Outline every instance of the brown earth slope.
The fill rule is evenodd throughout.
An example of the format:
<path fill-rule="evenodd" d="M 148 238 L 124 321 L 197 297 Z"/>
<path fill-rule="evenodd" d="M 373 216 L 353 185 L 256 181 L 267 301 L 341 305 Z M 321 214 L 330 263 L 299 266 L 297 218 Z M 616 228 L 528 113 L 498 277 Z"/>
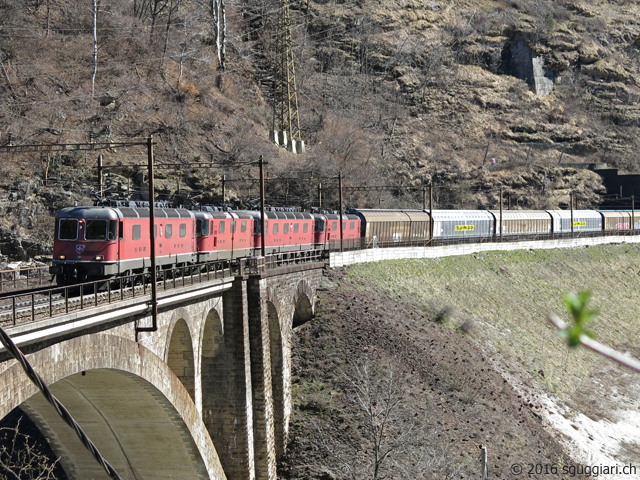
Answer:
<path fill-rule="evenodd" d="M 349 385 L 355 366 L 370 365 L 377 376 L 370 383 L 385 382 L 389 371 L 396 372 L 405 390 L 397 395 L 396 423 L 389 426 L 389 437 L 382 441 L 383 449 L 409 425 L 416 427 L 417 435 L 427 433 L 419 449 L 409 441 L 396 450 L 382 463 L 380 472 L 389 475 L 383 478 L 480 478 L 480 445 L 488 446 L 490 478 L 523 478 L 511 473 L 517 463 L 527 472 L 529 464 L 562 464 L 567 461 L 562 449 L 543 427 L 539 405 L 525 401 L 494 368 L 487 355 L 464 334 L 464 324 L 456 331 L 442 322 L 438 315 L 429 315 L 412 299 L 380 289 L 364 291 L 348 281 L 342 282 L 343 272 L 329 272 L 341 287 L 327 291 L 320 297 L 318 313 L 313 321 L 300 327 L 295 336 L 293 355 L 295 360 L 293 373 L 295 408 L 291 428 L 291 438 L 286 459 L 280 465 L 281 479 L 372 478 L 375 454 L 367 432 L 369 423 L 354 399 L 354 394 Z M 382 403 L 386 390 L 382 389 L 377 399 Z M 426 458 L 417 458 L 415 448 Z M 361 462 L 354 462 L 353 456 L 360 457 Z M 544 478 L 543 474 L 528 478 Z"/>

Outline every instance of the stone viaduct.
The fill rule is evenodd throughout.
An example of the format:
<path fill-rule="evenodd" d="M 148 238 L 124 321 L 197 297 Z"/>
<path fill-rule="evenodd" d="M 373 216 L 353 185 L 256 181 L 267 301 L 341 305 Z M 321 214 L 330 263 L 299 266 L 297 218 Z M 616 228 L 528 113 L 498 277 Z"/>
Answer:
<path fill-rule="evenodd" d="M 151 322 L 148 296 L 6 329 L 53 392 L 123 479 L 276 479 L 276 459 L 284 453 L 292 402 L 290 377 L 291 367 L 291 339 L 294 326 L 311 318 L 324 263 L 312 263 L 223 279 L 192 287 L 158 293 L 157 330 L 141 333 Z M 26 376 L 17 362 L 3 349 L 0 354 L 1 418 L 18 406 L 43 432 L 70 478 L 77 479 L 110 478 Z"/>

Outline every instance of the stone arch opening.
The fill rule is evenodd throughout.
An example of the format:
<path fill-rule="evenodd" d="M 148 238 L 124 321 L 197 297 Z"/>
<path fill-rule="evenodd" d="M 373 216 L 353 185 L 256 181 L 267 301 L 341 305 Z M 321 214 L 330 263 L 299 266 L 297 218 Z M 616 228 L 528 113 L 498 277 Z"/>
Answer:
<path fill-rule="evenodd" d="M 267 301 L 267 309 L 269 328 L 270 344 L 271 377 L 274 412 L 275 442 L 276 448 L 276 458 L 279 459 L 284 455 L 287 429 L 285 425 L 284 410 L 285 412 L 285 400 L 284 396 L 285 388 L 285 382 L 283 368 L 283 348 L 282 333 L 278 313 L 273 303 Z"/>
<path fill-rule="evenodd" d="M 215 444 L 224 445 L 228 443 L 231 434 L 228 416 L 225 412 L 225 408 L 233 392 L 230 384 L 232 376 L 232 360 L 226 352 L 223 330 L 223 324 L 217 310 L 210 310 L 205 321 L 202 339 L 201 356 L 201 374 L 202 408 L 203 420 L 208 431 Z"/>
<path fill-rule="evenodd" d="M 122 337 L 105 333 L 96 333 L 72 338 L 31 353 L 28 359 L 35 370 L 40 373 L 59 399 L 79 397 L 77 404 L 64 399 L 63 403 L 109 461 L 124 478 L 176 478 L 193 480 L 226 478 L 216 448 L 207 432 L 199 412 L 187 391 L 162 358 L 138 342 Z M 2 363 L 4 369 L 0 373 L 0 384 L 10 385 L 11 389 L 0 404 L 0 419 L 19 406 L 27 408 L 43 396 L 24 373 L 17 362 Z M 108 448 L 118 443 L 127 445 L 126 450 L 128 456 L 121 465 L 118 458 L 108 454 Z M 57 437 L 64 439 L 75 435 L 65 423 Z M 32 412 L 53 412 L 53 408 L 48 404 L 41 408 L 33 408 Z M 100 473 L 81 478 L 108 478 Z M 91 411 L 96 415 L 100 422 L 92 422 Z M 176 454 L 166 454 L 167 448 L 173 448 Z M 72 448 L 79 451 L 85 448 L 77 445 Z M 52 420 L 49 430 L 58 420 Z M 99 440 L 104 433 L 106 440 Z M 67 390 L 63 395 L 59 389 Z"/>
<path fill-rule="evenodd" d="M 195 381 L 194 354 L 191 336 L 187 323 L 184 319 L 180 319 L 175 325 L 172 333 L 168 351 L 167 363 L 169 367 L 180 380 L 187 390 L 192 399 L 195 400 Z"/>
<path fill-rule="evenodd" d="M 293 327 L 296 327 L 305 323 L 309 321 L 313 318 L 313 310 L 312 306 L 311 301 L 305 292 L 300 292 L 296 301 L 293 317 Z"/>
<path fill-rule="evenodd" d="M 170 478 L 193 479 L 209 478 L 206 467 L 189 431 L 180 415 L 169 401 L 159 390 L 142 378 L 123 371 L 108 369 L 95 369 L 72 375 L 50 385 L 51 391 L 71 413 L 103 456 L 114 468 L 122 478 Z M 46 438 L 69 478 L 109 478 L 101 466 L 81 443 L 75 434 L 58 415 L 42 395 L 38 393 L 23 402 L 20 407 Z"/>

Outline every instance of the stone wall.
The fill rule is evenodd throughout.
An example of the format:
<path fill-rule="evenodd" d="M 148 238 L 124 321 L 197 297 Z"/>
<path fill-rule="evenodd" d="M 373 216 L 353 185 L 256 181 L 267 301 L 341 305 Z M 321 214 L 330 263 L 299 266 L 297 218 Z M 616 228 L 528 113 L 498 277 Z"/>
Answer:
<path fill-rule="evenodd" d="M 358 263 L 417 258 L 437 258 L 458 255 L 465 255 L 479 252 L 501 250 L 505 251 L 568 248 L 595 245 L 618 243 L 640 243 L 640 236 L 604 236 L 602 237 L 590 237 L 535 241 L 491 243 L 472 243 L 456 245 L 429 247 L 381 248 L 344 252 L 335 252 L 330 254 L 330 264 L 333 269 Z"/>

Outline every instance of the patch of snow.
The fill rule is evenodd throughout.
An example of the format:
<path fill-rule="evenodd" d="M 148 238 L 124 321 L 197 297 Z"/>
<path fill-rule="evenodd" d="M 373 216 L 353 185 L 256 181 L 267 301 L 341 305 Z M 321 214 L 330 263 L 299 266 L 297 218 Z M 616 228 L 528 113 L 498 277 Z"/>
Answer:
<path fill-rule="evenodd" d="M 624 393 L 615 388 L 609 393 L 617 398 L 616 407 L 608 416 L 615 419 L 615 423 L 606 419 L 594 420 L 581 413 L 567 407 L 559 397 L 547 393 L 538 388 L 526 385 L 516 376 L 511 374 L 492 361 L 511 386 L 528 401 L 541 406 L 537 410 L 549 427 L 549 430 L 576 464 L 585 467 L 598 468 L 601 472 L 604 466 L 613 469 L 618 465 L 620 474 L 598 474 L 596 478 L 603 478 L 609 480 L 640 480 L 640 458 L 626 459 L 622 448 L 624 444 L 640 446 L 640 380 Z M 599 394 L 594 392 L 593 402 L 600 402 Z M 621 469 L 631 466 L 635 467 L 635 472 Z"/>
<path fill-rule="evenodd" d="M 563 435 L 557 436 L 560 442 L 567 450 L 574 461 L 581 465 L 598 466 L 627 465 L 616 458 L 621 451 L 623 443 L 638 443 L 640 439 L 640 413 L 637 408 L 626 410 L 618 409 L 615 413 L 620 420 L 615 423 L 605 419 L 596 421 L 578 412 L 570 411 L 557 398 L 553 398 L 545 393 L 537 393 L 536 400 L 544 406 L 546 419 L 552 428 Z M 609 476 L 612 480 L 619 479 L 640 478 L 640 459 L 637 460 L 638 476 L 623 475 L 615 476 Z"/>
<path fill-rule="evenodd" d="M 640 479 L 640 457 L 632 463 L 620 459 L 624 444 L 640 444 L 640 387 L 637 388 L 637 394 L 632 398 L 621 398 L 616 409 L 610 413 L 610 418 L 616 418 L 616 423 L 606 419 L 594 420 L 579 412 L 568 408 L 558 397 L 550 395 L 538 389 L 534 393 L 522 384 L 518 385 L 511 382 L 512 386 L 527 398 L 541 405 L 543 417 L 550 427 L 554 436 L 576 464 L 584 467 L 597 468 L 600 472 L 604 468 L 614 469 L 618 465 L 620 474 L 598 475 L 598 477 L 610 480 L 621 480 Z M 635 466 L 635 472 L 630 473 L 622 468 L 630 466 Z M 598 403 L 598 395 L 594 395 L 593 401 Z"/>

